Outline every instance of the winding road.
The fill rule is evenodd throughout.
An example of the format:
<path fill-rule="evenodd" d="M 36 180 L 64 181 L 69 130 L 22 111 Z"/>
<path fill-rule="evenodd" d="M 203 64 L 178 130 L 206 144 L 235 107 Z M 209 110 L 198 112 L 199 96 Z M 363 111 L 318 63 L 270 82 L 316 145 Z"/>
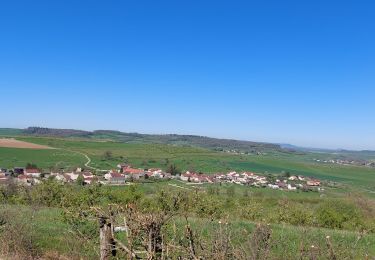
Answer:
<path fill-rule="evenodd" d="M 90 164 L 92 160 L 91 159 L 87 154 L 77 151 L 69 150 L 65 150 L 67 151 L 76 153 L 81 155 L 85 157 L 87 161 L 84 165 L 86 167 L 93 170 L 104 172 L 108 172 L 110 170 L 104 170 L 93 167 L 88 164 Z"/>

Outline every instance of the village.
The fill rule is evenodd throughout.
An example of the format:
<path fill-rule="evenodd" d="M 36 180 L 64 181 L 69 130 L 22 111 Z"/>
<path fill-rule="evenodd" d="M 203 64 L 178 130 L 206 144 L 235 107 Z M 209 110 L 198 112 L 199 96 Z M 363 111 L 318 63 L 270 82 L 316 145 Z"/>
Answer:
<path fill-rule="evenodd" d="M 11 182 L 23 185 L 38 185 L 42 180 L 53 179 L 62 183 L 78 183 L 82 185 L 89 185 L 95 183 L 99 183 L 103 185 L 126 185 L 130 183 L 154 180 L 178 180 L 187 184 L 199 184 L 230 183 L 255 187 L 259 187 L 272 189 L 293 191 L 300 190 L 311 190 L 322 191 L 321 181 L 315 178 L 307 177 L 300 175 L 292 175 L 288 174 L 278 175 L 264 175 L 251 172 L 241 172 L 231 171 L 227 173 L 206 174 L 187 171 L 181 174 L 172 175 L 172 174 L 157 168 L 146 169 L 134 168 L 130 165 L 126 164 L 118 164 L 117 168 L 99 175 L 90 170 L 86 169 L 78 168 L 73 171 L 66 171 L 62 170 L 46 172 L 41 170 L 36 167 L 16 167 L 12 169 L 0 168 L 0 184 L 6 184 Z"/>
<path fill-rule="evenodd" d="M 371 167 L 374 168 L 375 166 L 375 162 L 371 161 L 364 160 L 344 159 L 331 159 L 327 160 L 319 159 L 313 159 L 314 161 L 318 163 L 333 164 L 343 165 L 350 166 L 350 165 L 361 166 Z"/>

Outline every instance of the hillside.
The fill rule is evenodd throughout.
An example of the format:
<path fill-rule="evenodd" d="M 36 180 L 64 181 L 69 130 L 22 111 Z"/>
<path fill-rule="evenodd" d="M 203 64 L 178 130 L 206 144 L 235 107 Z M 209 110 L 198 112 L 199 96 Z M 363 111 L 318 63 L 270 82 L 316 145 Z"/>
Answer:
<path fill-rule="evenodd" d="M 276 144 L 247 141 L 228 139 L 221 139 L 202 136 L 169 134 L 163 135 L 128 133 L 118 131 L 106 130 L 87 131 L 71 129 L 58 129 L 35 127 L 29 127 L 25 129 L 0 129 L 0 135 L 11 136 L 25 135 L 26 136 L 54 137 L 65 138 L 77 138 L 100 139 L 112 140 L 114 141 L 128 143 L 143 143 L 166 144 L 185 146 L 192 146 L 221 151 L 225 151 L 249 153 L 258 153 L 276 151 L 282 151 L 289 152 L 289 150 L 281 148 L 281 146 Z"/>

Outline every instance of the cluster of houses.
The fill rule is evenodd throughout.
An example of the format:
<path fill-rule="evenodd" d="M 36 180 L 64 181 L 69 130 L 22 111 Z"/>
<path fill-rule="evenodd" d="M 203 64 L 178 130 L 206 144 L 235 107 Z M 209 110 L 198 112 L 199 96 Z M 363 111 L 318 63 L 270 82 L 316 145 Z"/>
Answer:
<path fill-rule="evenodd" d="M 89 185 L 95 182 L 98 182 L 104 184 L 120 185 L 125 183 L 143 178 L 143 179 L 154 178 L 172 178 L 171 174 L 165 172 L 160 169 L 155 168 L 146 170 L 133 168 L 129 165 L 122 164 L 118 165 L 118 169 L 112 170 L 101 176 L 95 174 L 89 170 L 83 170 L 82 168 L 78 168 L 72 171 L 63 171 L 65 170 L 57 171 L 43 172 L 39 169 L 35 168 L 27 168 L 17 167 L 9 170 L 7 169 L 0 169 L 0 184 L 6 184 L 11 180 L 21 184 L 31 185 L 38 184 L 43 179 L 53 178 L 58 181 L 65 183 L 71 183 L 80 181 L 85 185 Z"/>
<path fill-rule="evenodd" d="M 375 162 L 363 160 L 353 159 L 332 159 L 326 160 L 318 159 L 314 159 L 315 162 L 322 163 L 326 163 L 344 165 L 351 165 L 360 166 L 375 167 Z"/>
<path fill-rule="evenodd" d="M 127 164 L 120 164 L 116 167 L 119 169 L 109 171 L 109 172 L 104 175 L 104 179 L 105 183 L 110 184 L 122 184 L 128 181 L 138 180 L 142 178 L 145 179 L 151 178 L 164 179 L 168 179 L 172 178 L 171 174 L 167 173 L 162 170 L 158 168 L 153 168 L 145 170 L 146 169 L 140 169 L 134 168 L 131 166 Z"/>
<path fill-rule="evenodd" d="M 11 180 L 21 184 L 31 185 L 40 183 L 42 179 L 46 179 L 52 176 L 57 180 L 65 182 L 74 182 L 78 180 L 79 176 L 82 176 L 83 184 L 90 184 L 97 178 L 92 172 L 88 171 L 84 171 L 80 168 L 78 168 L 74 171 L 68 172 L 54 172 L 52 171 L 47 173 L 37 168 L 29 168 L 17 167 L 10 170 L 6 169 L 0 169 L 0 184 L 9 182 Z"/>
<path fill-rule="evenodd" d="M 267 187 L 272 189 L 293 190 L 301 189 L 305 188 L 320 187 L 321 185 L 321 181 L 314 178 L 299 176 L 295 176 L 272 178 L 256 174 L 257 173 L 249 172 L 238 173 L 234 171 L 226 174 L 220 174 L 208 175 L 190 172 L 186 172 L 180 176 L 180 180 L 195 183 L 233 183 L 241 185 L 245 185 L 257 187 Z"/>
<path fill-rule="evenodd" d="M 28 184 L 35 183 L 39 183 L 42 176 L 42 174 L 40 170 L 39 169 L 29 168 L 16 167 L 11 170 L 5 169 L 0 169 L 0 184 L 5 183 L 12 179 L 19 183 Z M 12 177 L 14 176 L 18 176 L 16 178 Z"/>
<path fill-rule="evenodd" d="M 146 169 L 138 169 L 126 164 L 119 164 L 116 169 L 109 171 L 103 175 L 96 175 L 90 171 L 79 168 L 73 171 L 60 171 L 44 173 L 40 170 L 36 168 L 24 168 L 18 167 L 11 170 L 4 169 L 0 169 L 0 183 L 6 183 L 11 179 L 18 183 L 29 185 L 38 184 L 44 178 L 53 178 L 58 181 L 65 183 L 80 182 L 84 185 L 89 185 L 95 182 L 111 185 L 123 185 L 127 183 L 141 179 L 177 179 L 189 183 L 199 184 L 208 183 L 232 183 L 240 185 L 245 185 L 257 187 L 265 187 L 273 189 L 294 190 L 315 187 L 320 187 L 322 183 L 318 180 L 313 178 L 291 175 L 293 176 L 283 177 L 270 175 L 270 176 L 259 175 L 252 172 L 246 172 L 238 173 L 234 171 L 224 174 L 214 174 L 208 175 L 201 173 L 190 172 L 188 171 L 180 175 L 173 176 L 158 168 Z"/>

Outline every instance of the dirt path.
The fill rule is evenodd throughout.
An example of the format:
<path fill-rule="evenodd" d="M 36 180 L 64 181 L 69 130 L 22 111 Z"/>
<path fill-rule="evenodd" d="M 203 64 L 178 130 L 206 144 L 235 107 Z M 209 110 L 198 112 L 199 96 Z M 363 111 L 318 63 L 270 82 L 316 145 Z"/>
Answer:
<path fill-rule="evenodd" d="M 84 165 L 86 167 L 93 170 L 104 172 L 108 172 L 110 170 L 105 170 L 97 168 L 90 166 L 91 161 L 92 161 L 90 157 L 86 154 L 81 152 L 70 150 L 65 150 L 67 151 L 76 153 L 81 155 L 85 157 L 87 161 Z"/>
<path fill-rule="evenodd" d="M 171 186 L 182 189 L 188 190 L 192 190 L 192 189 L 180 186 L 175 184 L 170 184 L 170 183 L 167 185 Z"/>

